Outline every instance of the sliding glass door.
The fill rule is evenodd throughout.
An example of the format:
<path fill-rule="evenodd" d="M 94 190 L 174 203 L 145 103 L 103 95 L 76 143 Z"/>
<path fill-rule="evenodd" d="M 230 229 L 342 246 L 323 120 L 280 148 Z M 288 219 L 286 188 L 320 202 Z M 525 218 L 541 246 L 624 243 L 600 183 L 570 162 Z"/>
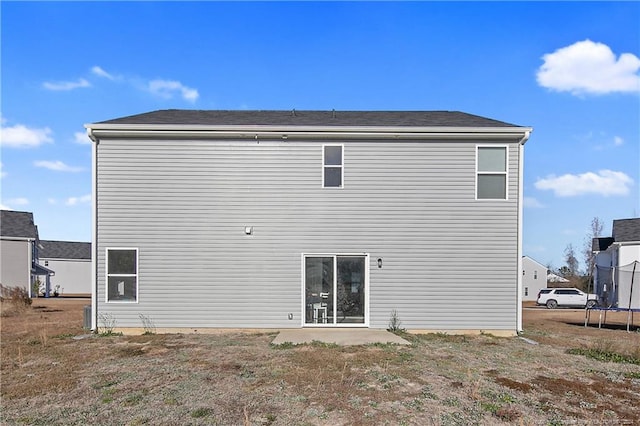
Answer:
<path fill-rule="evenodd" d="M 305 295 L 304 301 L 305 317 L 305 325 L 346 325 L 366 325 L 367 301 L 367 255 L 304 255 L 304 275 L 303 279 Z"/>

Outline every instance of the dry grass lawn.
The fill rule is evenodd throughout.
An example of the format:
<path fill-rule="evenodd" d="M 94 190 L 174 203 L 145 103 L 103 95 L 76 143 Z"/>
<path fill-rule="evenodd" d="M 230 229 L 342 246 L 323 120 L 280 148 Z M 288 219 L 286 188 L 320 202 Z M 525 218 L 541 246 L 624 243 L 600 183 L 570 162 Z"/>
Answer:
<path fill-rule="evenodd" d="M 525 337 L 540 343 L 533 345 L 520 338 L 498 338 L 487 335 L 472 337 L 440 335 L 404 336 L 414 344 L 407 347 L 380 345 L 344 347 L 323 344 L 271 346 L 275 333 L 259 334 L 106 336 L 82 337 L 82 308 L 88 300 L 58 299 L 36 299 L 31 307 L 16 311 L 7 301 L 2 304 L 1 343 L 1 370 L 2 424 L 51 425 L 121 424 L 186 425 L 489 425 L 510 424 L 525 425 L 640 424 L 640 334 L 637 323 L 629 334 L 624 329 L 626 314 L 608 315 L 609 329 L 583 328 L 584 311 L 572 310 L 525 309 Z"/>

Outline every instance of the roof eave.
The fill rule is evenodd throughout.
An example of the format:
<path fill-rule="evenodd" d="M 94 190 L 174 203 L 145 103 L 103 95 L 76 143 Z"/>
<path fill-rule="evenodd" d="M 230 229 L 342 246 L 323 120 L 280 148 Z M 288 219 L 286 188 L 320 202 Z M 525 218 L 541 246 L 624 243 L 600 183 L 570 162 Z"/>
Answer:
<path fill-rule="evenodd" d="M 117 124 L 100 123 L 85 125 L 92 140 L 108 137 L 170 137 L 181 138 L 190 137 L 213 138 L 270 138 L 281 139 L 290 137 L 305 138 L 329 138 L 340 137 L 352 139 L 374 138 L 395 139 L 463 139 L 476 138 L 480 135 L 486 138 L 509 139 L 520 138 L 522 143 L 526 142 L 533 128 L 527 127 L 445 127 L 385 126 L 296 126 L 250 125 L 246 126 L 226 125 L 215 125 Z"/>

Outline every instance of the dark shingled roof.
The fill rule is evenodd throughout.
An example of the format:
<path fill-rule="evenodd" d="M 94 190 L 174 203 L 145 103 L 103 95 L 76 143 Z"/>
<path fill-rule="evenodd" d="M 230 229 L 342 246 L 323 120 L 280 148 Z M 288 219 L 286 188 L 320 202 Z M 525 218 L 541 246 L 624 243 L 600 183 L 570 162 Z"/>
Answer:
<path fill-rule="evenodd" d="M 612 235 L 615 242 L 633 242 L 640 241 L 640 218 L 632 218 L 630 219 L 621 219 L 613 221 L 613 226 Z"/>
<path fill-rule="evenodd" d="M 596 237 L 598 238 L 593 238 L 592 243 L 592 251 L 605 251 L 614 241 L 615 240 L 611 237 Z"/>
<path fill-rule="evenodd" d="M 6 210 L 0 210 L 0 235 L 7 237 L 14 237 L 38 239 L 38 231 L 33 219 L 33 214 L 30 212 L 26 212 Z"/>
<path fill-rule="evenodd" d="M 41 248 L 39 252 L 39 258 L 60 259 L 91 259 L 91 243 L 82 242 L 56 241 L 42 240 L 40 242 Z"/>
<path fill-rule="evenodd" d="M 251 111 L 247 110 L 161 110 L 104 121 L 95 124 L 142 124 L 205 125 L 246 126 L 250 125 L 279 126 L 401 126 L 414 127 L 521 127 L 515 125 L 475 115 L 454 111 L 326 111 L 270 110 Z"/>

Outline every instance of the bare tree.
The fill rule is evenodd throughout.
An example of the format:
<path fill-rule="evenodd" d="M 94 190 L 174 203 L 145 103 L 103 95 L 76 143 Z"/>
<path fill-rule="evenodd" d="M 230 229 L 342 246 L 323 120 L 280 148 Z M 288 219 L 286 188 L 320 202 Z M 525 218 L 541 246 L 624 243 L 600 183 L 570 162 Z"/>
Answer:
<path fill-rule="evenodd" d="M 574 277 L 578 275 L 579 263 L 575 255 L 575 251 L 572 244 L 568 244 L 564 251 L 564 257 L 566 265 L 566 274 L 570 276 L 570 277 Z"/>
<path fill-rule="evenodd" d="M 599 217 L 594 217 L 591 222 L 589 232 L 585 238 L 582 252 L 586 270 L 586 275 L 588 279 L 587 286 L 587 290 L 591 290 L 593 271 L 595 258 L 592 249 L 593 239 L 602 236 L 604 227 L 603 221 Z"/>

